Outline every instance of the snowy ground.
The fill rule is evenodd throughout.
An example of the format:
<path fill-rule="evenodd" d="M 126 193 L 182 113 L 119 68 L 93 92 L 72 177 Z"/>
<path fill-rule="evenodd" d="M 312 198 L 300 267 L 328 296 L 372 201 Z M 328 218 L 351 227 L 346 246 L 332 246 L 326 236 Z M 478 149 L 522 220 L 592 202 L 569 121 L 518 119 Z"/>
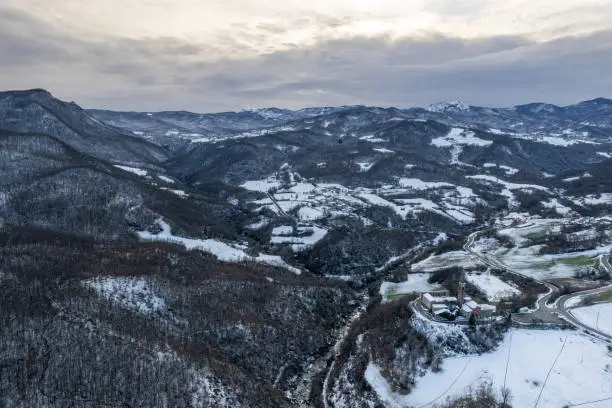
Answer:
<path fill-rule="evenodd" d="M 541 203 L 546 208 L 553 208 L 559 214 L 564 216 L 570 214 L 572 211 L 572 209 L 568 207 L 561 204 L 556 198 L 553 198 L 549 200 Z"/>
<path fill-rule="evenodd" d="M 547 219 L 529 218 L 524 220 L 525 224 L 501 229 L 497 233 L 510 237 L 517 246 L 511 249 L 503 248 L 497 249 L 494 253 L 498 260 L 512 269 L 538 279 L 565 278 L 574 277 L 578 267 L 572 260 L 583 258 L 592 258 L 595 263 L 595 258 L 612 250 L 612 244 L 603 245 L 588 251 L 543 255 L 539 253 L 541 246 L 537 245 L 528 246 L 531 236 L 544 234 L 550 231 L 559 231 L 562 225 L 567 223 L 568 219 Z M 576 234 L 589 234 L 593 233 L 586 220 L 581 222 L 585 229 Z"/>
<path fill-rule="evenodd" d="M 134 310 L 144 314 L 161 313 L 167 312 L 167 307 L 163 298 L 154 293 L 147 281 L 143 278 L 129 277 L 105 277 L 101 278 L 88 280 L 83 282 L 84 285 L 93 289 L 102 296 L 126 308 Z"/>
<path fill-rule="evenodd" d="M 297 173 L 289 172 L 291 182 L 282 184 L 278 175 L 272 175 L 264 180 L 254 180 L 243 183 L 241 187 L 254 191 L 273 193 L 273 200 L 268 197 L 253 201 L 261 209 L 265 208 L 277 213 L 283 212 L 288 213 L 296 210 L 301 221 L 311 221 L 326 217 L 350 216 L 359 218 L 367 225 L 369 221 L 357 215 L 371 205 L 389 208 L 402 218 L 415 217 L 424 212 L 432 212 L 451 219 L 459 224 L 469 224 L 475 221 L 473 209 L 484 202 L 469 188 L 438 181 L 426 181 L 414 178 L 398 178 L 397 184 L 374 189 L 366 188 L 349 188 L 340 184 L 312 183 L 304 181 Z M 358 164 L 360 171 L 367 171 L 374 162 L 361 160 Z M 423 198 L 426 193 L 428 198 Z"/>
<path fill-rule="evenodd" d="M 137 233 L 142 240 L 168 242 L 182 245 L 188 250 L 198 250 L 210 253 L 216 256 L 220 261 L 233 262 L 254 261 L 285 268 L 297 274 L 301 273 L 300 269 L 288 265 L 280 256 L 260 254 L 256 257 L 250 256 L 243 251 L 247 248 L 230 245 L 214 239 L 197 239 L 181 237 L 173 235 L 171 231 L 171 227 L 160 218 L 157 222 L 163 231 L 155 235 L 145 230 Z"/>
<path fill-rule="evenodd" d="M 572 199 L 576 204 L 584 206 L 603 205 L 608 204 L 608 205 L 612 204 L 612 193 L 603 193 L 599 195 L 589 195 L 582 198 L 578 198 Z"/>
<path fill-rule="evenodd" d="M 397 408 L 430 406 L 434 403 L 443 402 L 445 398 L 462 394 L 470 387 L 474 387 L 485 381 L 492 381 L 495 390 L 499 391 L 503 385 L 506 376 L 506 386 L 513 394 L 512 405 L 516 407 L 533 407 L 541 391 L 541 396 L 537 407 L 542 408 L 559 408 L 570 405 L 612 397 L 612 358 L 609 354 L 605 345 L 586 336 L 570 331 L 546 331 L 513 329 L 497 350 L 486 354 L 444 359 L 443 371 L 437 374 L 430 372 L 418 380 L 415 388 L 408 396 L 394 393 L 376 365 L 369 363 L 364 377 L 388 407 Z M 588 404 L 588 408 L 604 408 L 610 406 L 610 401 Z M 546 381 L 548 370 L 551 376 Z"/>
<path fill-rule="evenodd" d="M 586 325 L 612 336 L 612 303 L 603 303 L 590 306 L 580 307 L 571 310 L 571 314 Z"/>
<path fill-rule="evenodd" d="M 407 275 L 407 280 L 399 283 L 387 282 L 382 282 L 380 289 L 380 293 L 383 297 L 387 297 L 395 295 L 406 294 L 414 292 L 421 292 L 440 289 L 438 285 L 428 283 L 429 273 L 415 273 Z"/>
<path fill-rule="evenodd" d="M 466 280 L 480 289 L 484 293 L 485 293 L 489 301 L 496 302 L 500 300 L 509 298 L 516 294 L 516 295 L 520 295 L 520 291 L 497 277 L 484 272 L 485 273 L 470 273 L 466 274 Z"/>
<path fill-rule="evenodd" d="M 484 147 L 491 145 L 493 141 L 481 139 L 475 136 L 474 132 L 470 131 L 460 128 L 452 128 L 446 136 L 433 139 L 432 140 L 431 144 L 437 147 L 451 147 L 459 145 L 468 145 Z"/>
<path fill-rule="evenodd" d="M 515 197 L 513 191 L 514 190 L 519 190 L 527 192 L 537 190 L 545 192 L 549 192 L 548 188 L 539 185 L 531 184 L 520 184 L 508 182 L 493 176 L 489 175 L 475 175 L 471 176 L 466 176 L 466 178 L 474 180 L 484 184 L 493 185 L 498 185 L 502 186 L 502 190 L 501 195 L 507 197 L 509 201 L 513 201 Z"/>
<path fill-rule="evenodd" d="M 276 244 L 286 243 L 291 244 L 292 249 L 296 252 L 305 250 L 312 247 L 314 245 L 319 241 L 324 238 L 327 233 L 327 230 L 316 226 L 300 226 L 293 230 L 293 227 L 289 226 L 282 226 L 280 227 L 274 228 L 272 232 L 271 243 Z"/>
<path fill-rule="evenodd" d="M 163 175 L 159 175 L 158 178 L 163 181 L 171 184 L 175 183 L 176 182 L 172 179 L 168 177 Z"/>
<path fill-rule="evenodd" d="M 119 165 L 114 165 L 114 167 L 116 167 L 122 170 L 135 174 L 139 176 L 147 176 L 148 172 L 145 170 L 137 168 L 127 166 Z"/>
<path fill-rule="evenodd" d="M 452 252 L 447 252 L 440 255 L 433 255 L 426 259 L 412 265 L 411 270 L 415 272 L 433 272 L 437 270 L 453 267 L 462 267 L 466 269 L 473 269 L 483 265 L 473 256 L 467 252 L 463 251 L 450 251 Z"/>

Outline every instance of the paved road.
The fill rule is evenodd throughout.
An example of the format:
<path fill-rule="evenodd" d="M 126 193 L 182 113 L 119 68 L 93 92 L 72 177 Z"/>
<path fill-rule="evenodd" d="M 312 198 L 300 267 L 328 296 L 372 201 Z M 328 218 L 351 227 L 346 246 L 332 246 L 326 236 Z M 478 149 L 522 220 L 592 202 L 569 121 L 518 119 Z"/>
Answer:
<path fill-rule="evenodd" d="M 529 320 L 536 321 L 543 323 L 551 323 L 556 324 L 562 322 L 560 318 L 573 325 L 578 328 L 586 330 L 595 335 L 608 341 L 612 342 L 612 336 L 597 329 L 586 325 L 574 317 L 566 306 L 569 301 L 577 297 L 591 296 L 612 291 L 612 285 L 590 290 L 582 291 L 560 297 L 556 302 L 551 305 L 548 304 L 552 296 L 558 294 L 559 288 L 548 282 L 536 279 L 533 279 L 549 288 L 548 293 L 540 297 L 536 303 L 536 311 L 527 315 L 517 315 L 513 316 L 514 320 L 520 323 L 529 323 Z M 486 265 L 490 267 L 501 269 L 509 273 L 525 277 L 529 277 L 521 273 L 511 269 L 497 260 L 490 257 L 475 250 L 473 247 L 474 242 L 480 231 L 478 231 L 469 236 L 463 249 L 470 253 Z M 606 255 L 601 258 L 601 264 L 609 272 L 612 277 L 612 266 L 610 263 L 610 255 Z"/>

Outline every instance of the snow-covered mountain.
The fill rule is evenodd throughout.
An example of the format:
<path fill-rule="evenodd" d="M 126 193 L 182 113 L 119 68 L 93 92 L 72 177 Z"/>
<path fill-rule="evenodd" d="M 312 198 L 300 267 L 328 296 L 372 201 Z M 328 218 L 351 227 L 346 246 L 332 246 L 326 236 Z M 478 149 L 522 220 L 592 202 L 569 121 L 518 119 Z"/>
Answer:
<path fill-rule="evenodd" d="M 518 295 L 513 301 L 532 306 L 544 286 L 534 280 L 489 276 L 486 265 L 463 249 L 468 236 L 479 229 L 488 235 L 474 245 L 496 251 L 497 262 L 532 260 L 546 274 L 570 280 L 569 265 L 590 266 L 609 249 L 607 217 L 612 209 L 612 100 L 600 98 L 564 107 L 536 103 L 507 108 L 476 107 L 459 101 L 409 109 L 362 106 L 325 107 L 290 110 L 273 108 L 206 114 L 187 112 L 120 112 L 89 110 L 57 100 L 44 90 L 0 92 L 0 282 L 6 295 L 0 298 L 2 365 L 21 374 L 0 378 L 1 393 L 26 406 L 221 406 L 234 407 L 381 406 L 389 397 L 401 400 L 447 356 L 485 352 L 503 340 L 503 329 L 473 330 L 427 323 L 414 314 L 408 297 L 395 297 L 399 287 L 455 288 L 465 268 L 472 296 L 500 298 L 504 292 Z M 605 273 L 582 267 L 580 285 L 588 285 Z M 581 254 L 572 258 L 558 254 L 562 245 Z"/>

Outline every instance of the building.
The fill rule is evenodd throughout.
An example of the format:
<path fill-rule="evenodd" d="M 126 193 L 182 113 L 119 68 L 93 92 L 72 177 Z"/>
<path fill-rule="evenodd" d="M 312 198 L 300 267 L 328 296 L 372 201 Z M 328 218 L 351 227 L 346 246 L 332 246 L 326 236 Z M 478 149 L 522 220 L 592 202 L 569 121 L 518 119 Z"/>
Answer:
<path fill-rule="evenodd" d="M 472 300 L 471 300 L 464 303 L 461 308 L 460 312 L 463 317 L 468 318 L 473 314 L 478 318 L 490 318 L 496 314 L 496 306 L 487 304 L 479 304 Z"/>
<path fill-rule="evenodd" d="M 436 296 L 431 293 L 424 293 L 421 297 L 421 302 L 425 308 L 431 312 L 438 310 L 442 307 L 446 308 L 458 305 L 458 301 L 456 297 L 448 296 Z M 447 294 L 447 291 L 439 291 Z"/>

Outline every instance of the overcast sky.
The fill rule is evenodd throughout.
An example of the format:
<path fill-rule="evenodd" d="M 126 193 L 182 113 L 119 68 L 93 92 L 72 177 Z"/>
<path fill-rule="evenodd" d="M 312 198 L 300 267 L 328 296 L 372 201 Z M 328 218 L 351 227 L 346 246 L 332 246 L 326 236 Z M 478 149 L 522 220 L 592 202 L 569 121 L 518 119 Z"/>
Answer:
<path fill-rule="evenodd" d="M 1 0 L 0 5 L 0 89 L 45 88 L 64 100 L 73 100 L 83 106 L 123 110 L 159 110 L 182 109 L 205 112 L 274 106 L 293 108 L 309 106 L 355 104 L 407 107 L 460 98 L 473 105 L 502 106 L 538 101 L 566 104 L 599 96 L 612 97 L 612 0 L 162 0 Z"/>

